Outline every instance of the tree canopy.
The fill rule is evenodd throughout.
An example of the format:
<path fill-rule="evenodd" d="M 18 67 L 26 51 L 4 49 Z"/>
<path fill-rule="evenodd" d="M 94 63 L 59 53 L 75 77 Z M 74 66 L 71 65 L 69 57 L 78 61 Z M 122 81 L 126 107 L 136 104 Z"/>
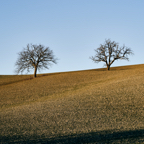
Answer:
<path fill-rule="evenodd" d="M 129 55 L 133 54 L 132 50 L 124 45 L 120 47 L 118 43 L 114 41 L 111 41 L 110 39 L 106 39 L 104 44 L 100 44 L 100 48 L 99 46 L 96 50 L 95 48 L 96 55 L 89 58 L 93 60 L 93 61 L 97 63 L 102 62 L 104 62 L 106 65 L 108 70 L 110 70 L 110 66 L 114 63 L 114 61 L 119 59 L 124 60 L 129 60 L 128 55 Z"/>
<path fill-rule="evenodd" d="M 51 66 L 53 62 L 54 63 L 56 64 L 57 62 L 57 60 L 53 54 L 53 51 L 48 48 L 50 47 L 46 47 L 40 44 L 41 45 L 28 44 L 26 48 L 25 48 L 19 53 L 18 54 L 19 56 L 16 62 L 15 66 L 17 67 L 15 72 L 17 73 L 17 74 L 21 72 L 21 73 L 25 70 L 27 70 L 28 73 L 30 70 L 30 69 L 34 69 L 34 77 L 36 77 L 37 70 L 40 70 L 44 68 L 49 69 L 49 66 Z"/>

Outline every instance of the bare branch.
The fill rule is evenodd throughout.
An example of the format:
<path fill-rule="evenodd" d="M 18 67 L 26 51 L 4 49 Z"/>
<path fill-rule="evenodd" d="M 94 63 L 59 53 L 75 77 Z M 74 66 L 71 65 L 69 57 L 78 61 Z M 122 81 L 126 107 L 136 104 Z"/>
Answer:
<path fill-rule="evenodd" d="M 114 61 L 119 59 L 124 60 L 129 60 L 128 55 L 129 55 L 133 54 L 132 50 L 124 45 L 121 47 L 119 47 L 119 44 L 114 41 L 112 41 L 109 39 L 107 39 L 103 45 L 101 43 L 100 47 L 95 50 L 96 54 L 95 56 L 90 57 L 91 60 L 97 63 L 98 63 L 102 61 L 103 62 L 105 62 L 108 68 L 109 71 L 111 65 L 112 65 Z"/>
<path fill-rule="evenodd" d="M 54 63 L 56 64 L 57 62 L 57 60 L 53 54 L 53 51 L 48 48 L 50 47 L 45 47 L 42 45 L 36 45 L 28 44 L 26 48 L 25 48 L 19 53 L 18 54 L 19 56 L 15 64 L 16 68 L 17 67 L 15 71 L 17 74 L 21 72 L 21 73 L 26 70 L 27 70 L 28 73 L 30 70 L 31 69 L 35 69 L 35 71 L 34 75 L 36 78 L 36 74 L 37 70 L 43 69 L 44 68 L 49 69 L 49 66 L 51 66 L 53 62 Z"/>

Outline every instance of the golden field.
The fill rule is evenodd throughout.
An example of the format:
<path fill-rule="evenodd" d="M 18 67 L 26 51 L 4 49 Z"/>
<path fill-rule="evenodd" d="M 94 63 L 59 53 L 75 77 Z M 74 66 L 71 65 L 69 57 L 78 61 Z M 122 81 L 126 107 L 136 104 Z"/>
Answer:
<path fill-rule="evenodd" d="M 48 74 L 42 74 L 33 80 L 32 75 L 0 76 L 0 142 L 3 143 L 66 143 L 144 143 L 144 64 L 140 65 L 136 65 L 117 67 L 113 67 L 109 72 L 106 68 L 71 72 L 67 72 Z"/>

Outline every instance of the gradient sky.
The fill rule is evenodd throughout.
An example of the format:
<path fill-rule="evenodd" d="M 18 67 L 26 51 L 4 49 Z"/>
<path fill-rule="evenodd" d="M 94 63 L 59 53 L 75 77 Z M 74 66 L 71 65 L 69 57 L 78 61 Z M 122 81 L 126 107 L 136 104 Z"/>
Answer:
<path fill-rule="evenodd" d="M 28 43 L 37 44 L 41 44 L 48 47 L 53 51 L 55 55 L 59 60 L 57 65 L 52 65 L 49 70 L 46 69 L 37 73 L 46 73 L 81 70 L 100 68 L 104 67 L 103 61 L 98 64 L 93 62 L 89 57 L 95 55 L 94 49 L 98 48 L 100 44 L 103 44 L 105 40 L 109 38 L 113 41 L 118 42 L 121 46 L 124 44 L 129 47 L 134 51 L 134 55 L 129 57 L 131 61 L 127 61 L 121 60 L 117 61 L 111 66 L 117 66 L 139 64 L 144 64 L 144 0 L 0 0 L 0 61 L 0 75 L 13 75 L 15 68 L 15 63 L 18 57 L 17 53 L 21 51 Z M 33 72 L 31 70 L 31 75 Z"/>

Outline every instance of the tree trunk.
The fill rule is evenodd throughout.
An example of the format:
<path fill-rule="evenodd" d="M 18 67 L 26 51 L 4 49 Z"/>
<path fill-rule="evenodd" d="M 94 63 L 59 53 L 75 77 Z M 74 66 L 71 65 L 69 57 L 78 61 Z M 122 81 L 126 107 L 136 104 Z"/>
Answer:
<path fill-rule="evenodd" d="M 34 79 L 36 77 L 37 69 L 37 67 L 35 67 L 34 74 Z"/>
<path fill-rule="evenodd" d="M 110 65 L 107 65 L 107 69 L 110 70 Z"/>

